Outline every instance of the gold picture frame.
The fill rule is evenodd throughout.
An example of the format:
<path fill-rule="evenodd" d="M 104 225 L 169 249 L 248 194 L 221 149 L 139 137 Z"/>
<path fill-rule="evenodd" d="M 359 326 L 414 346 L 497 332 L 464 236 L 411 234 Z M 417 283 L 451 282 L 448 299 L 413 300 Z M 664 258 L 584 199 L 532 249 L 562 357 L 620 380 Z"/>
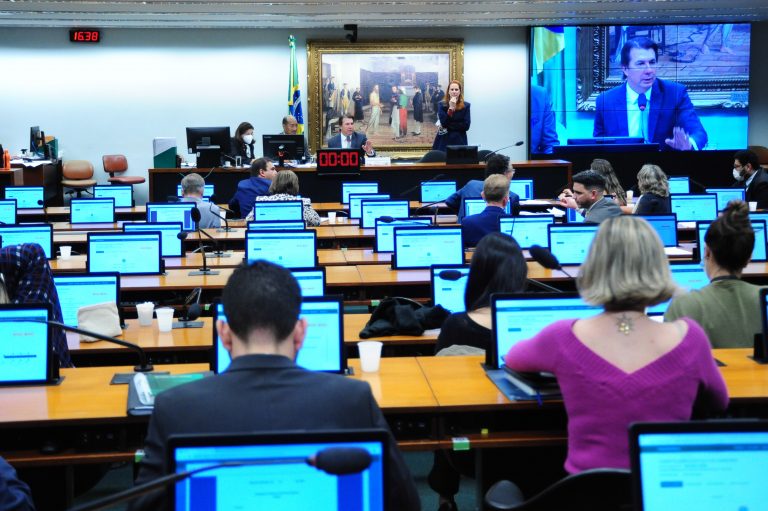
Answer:
<path fill-rule="evenodd" d="M 404 40 L 349 42 L 342 40 L 313 40 L 307 41 L 309 137 L 310 152 L 314 154 L 318 148 L 327 147 L 327 139 L 338 133 L 338 119 L 344 113 L 356 114 L 355 130 L 366 134 L 380 155 L 401 156 L 417 156 L 430 150 L 437 130 L 434 97 L 438 96 L 437 85 L 441 86 L 444 94 L 449 80 L 458 79 L 463 83 L 463 65 L 464 47 L 463 40 Z M 390 116 L 394 95 L 393 85 L 396 89 L 400 106 L 407 100 L 405 125 L 392 126 Z M 419 126 L 414 119 L 413 102 L 417 87 L 422 91 L 422 120 Z M 370 95 L 378 84 L 379 110 L 377 114 L 371 105 L 376 99 Z M 371 125 L 372 117 L 377 117 L 378 122 Z"/>

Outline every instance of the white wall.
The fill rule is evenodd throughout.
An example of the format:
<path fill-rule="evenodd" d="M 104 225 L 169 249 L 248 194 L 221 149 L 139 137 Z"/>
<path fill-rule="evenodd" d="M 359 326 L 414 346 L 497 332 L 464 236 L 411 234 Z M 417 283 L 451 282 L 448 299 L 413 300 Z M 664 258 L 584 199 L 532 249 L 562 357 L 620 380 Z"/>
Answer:
<path fill-rule="evenodd" d="M 233 131 L 242 120 L 253 122 L 257 134 L 279 131 L 281 118 L 287 113 L 287 97 L 289 56 L 288 37 L 291 32 L 297 37 L 297 57 L 303 92 L 306 98 L 306 39 L 343 39 L 343 30 L 197 30 L 103 29 L 103 42 L 93 46 L 69 44 L 67 29 L 3 29 L 0 33 L 0 53 L 5 70 L 13 70 L 13 76 L 0 79 L 0 143 L 15 152 L 28 145 L 29 126 L 38 125 L 48 134 L 56 135 L 64 159 L 86 159 L 93 162 L 99 182 L 107 182 L 100 163 L 102 154 L 121 153 L 129 158 L 129 175 L 145 175 L 152 164 L 152 139 L 159 136 L 175 138 L 182 149 L 186 144 L 185 126 L 229 125 Z M 461 28 L 448 30 L 361 30 L 360 39 L 397 38 L 463 38 L 465 43 L 464 68 L 466 99 L 472 103 L 472 127 L 469 133 L 470 142 L 492 150 L 526 138 L 527 109 L 526 86 L 527 67 L 526 28 L 482 29 Z M 504 151 L 514 159 L 525 159 L 525 146 Z M 137 187 L 137 203 L 143 203 L 147 196 L 146 183 Z"/>

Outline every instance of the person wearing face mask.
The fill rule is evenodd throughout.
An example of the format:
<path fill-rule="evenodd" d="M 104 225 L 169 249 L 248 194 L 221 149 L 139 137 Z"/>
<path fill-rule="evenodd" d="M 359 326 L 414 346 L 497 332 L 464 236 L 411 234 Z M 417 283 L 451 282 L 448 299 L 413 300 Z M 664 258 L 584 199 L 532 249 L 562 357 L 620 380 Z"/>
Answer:
<path fill-rule="evenodd" d="M 757 209 L 768 209 L 768 175 L 765 170 L 761 168 L 757 154 L 750 150 L 742 150 L 735 153 L 734 160 L 733 176 L 736 181 L 732 187 L 744 187 L 746 191 L 745 198 L 747 202 L 757 202 Z"/>
<path fill-rule="evenodd" d="M 470 114 L 470 104 L 463 99 L 463 91 L 461 83 L 457 80 L 452 80 L 449 84 L 448 89 L 448 93 L 438 107 L 438 118 L 440 126 L 432 147 L 433 150 L 438 150 L 445 151 L 448 145 L 467 145 L 467 132 L 470 126 L 471 121 Z"/>
<path fill-rule="evenodd" d="M 231 145 L 232 151 L 231 155 L 233 158 L 240 157 L 243 165 L 250 165 L 256 157 L 255 153 L 254 128 L 252 124 L 248 122 L 241 122 L 237 128 L 234 136 L 231 141 Z"/>

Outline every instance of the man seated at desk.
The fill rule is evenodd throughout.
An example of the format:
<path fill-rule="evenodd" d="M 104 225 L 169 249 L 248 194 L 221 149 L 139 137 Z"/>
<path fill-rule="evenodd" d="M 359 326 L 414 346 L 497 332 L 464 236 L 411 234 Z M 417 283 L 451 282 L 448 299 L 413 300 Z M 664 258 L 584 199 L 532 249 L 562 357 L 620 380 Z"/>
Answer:
<path fill-rule="evenodd" d="M 234 196 L 228 203 L 229 208 L 239 213 L 241 218 L 245 218 L 250 212 L 257 196 L 269 195 L 269 188 L 277 174 L 274 164 L 267 158 L 260 158 L 253 161 L 250 171 L 250 178 L 240 181 L 237 186 L 237 190 Z"/>
<path fill-rule="evenodd" d="M 605 179 L 595 171 L 588 170 L 577 173 L 572 177 L 573 185 L 573 190 L 565 189 L 559 198 L 562 206 L 572 209 L 577 209 L 584 218 L 584 222 L 595 223 L 600 223 L 608 218 L 622 215 L 622 210 L 613 200 L 605 196 Z"/>
<path fill-rule="evenodd" d="M 345 114 L 341 118 L 340 134 L 334 136 L 328 139 L 328 148 L 341 148 L 345 149 L 349 148 L 356 149 L 360 149 L 364 152 L 366 156 L 375 156 L 376 153 L 372 146 L 371 141 L 367 139 L 366 135 L 359 132 L 355 132 L 354 127 L 355 120 L 353 115 Z"/>
<path fill-rule="evenodd" d="M 217 228 L 221 226 L 221 221 L 220 210 L 218 206 L 210 202 L 204 202 L 203 197 L 205 183 L 204 179 L 197 173 L 191 173 L 184 177 L 181 182 L 182 192 L 182 202 L 194 202 L 201 215 L 199 223 L 199 228 L 203 229 L 210 228 Z"/>
<path fill-rule="evenodd" d="M 446 206 L 456 212 L 458 217 L 460 223 L 464 216 L 464 199 L 480 198 L 483 190 L 484 181 L 478 180 L 469 180 L 462 188 L 455 192 L 445 200 Z M 509 157 L 501 154 L 494 154 L 486 161 L 485 178 L 495 174 L 500 174 L 505 176 L 510 181 L 514 175 L 515 171 L 510 162 Z M 510 212 L 514 215 L 519 215 L 520 207 L 519 197 L 514 193 L 510 193 Z"/>
<path fill-rule="evenodd" d="M 474 247 L 486 235 L 492 232 L 499 232 L 499 218 L 506 215 L 505 210 L 506 206 L 510 201 L 510 195 L 514 195 L 517 201 L 517 195 L 510 191 L 510 180 L 503 174 L 494 174 L 486 178 L 483 186 L 482 197 L 486 203 L 486 209 L 480 213 L 464 217 L 461 224 L 464 243 L 466 247 Z"/>
<path fill-rule="evenodd" d="M 251 431 L 331 430 L 336 429 L 358 430 L 366 428 L 389 429 L 367 383 L 350 379 L 340 375 L 309 371 L 299 367 L 294 362 L 306 336 L 307 322 L 299 317 L 302 299 L 299 285 L 289 270 L 264 260 L 235 270 L 223 290 L 222 299 L 227 322 L 219 320 L 216 326 L 221 341 L 232 357 L 232 363 L 225 372 L 168 390 L 157 396 L 146 439 L 145 457 L 141 464 L 137 483 L 142 485 L 165 474 L 166 441 L 173 434 L 233 433 Z M 420 509 L 419 498 L 411 476 L 394 439 L 390 435 L 385 486 L 388 496 L 388 510 L 405 510 Z M 165 492 L 157 491 L 136 502 L 134 509 L 166 509 L 161 505 Z"/>

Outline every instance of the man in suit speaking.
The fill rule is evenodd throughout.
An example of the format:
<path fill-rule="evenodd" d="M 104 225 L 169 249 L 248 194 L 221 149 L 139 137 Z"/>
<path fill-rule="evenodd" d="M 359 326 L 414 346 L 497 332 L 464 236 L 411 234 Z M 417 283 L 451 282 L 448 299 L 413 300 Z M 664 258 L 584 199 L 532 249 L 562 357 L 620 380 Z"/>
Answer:
<path fill-rule="evenodd" d="M 685 87 L 679 83 L 656 78 L 658 45 L 650 39 L 643 37 L 628 40 L 621 49 L 621 65 L 627 82 L 597 96 L 593 137 L 629 136 L 642 138 L 649 143 L 657 143 L 663 148 L 678 150 L 702 150 L 707 142 L 707 134 L 698 117 Z"/>
<path fill-rule="evenodd" d="M 328 148 L 341 148 L 345 149 L 350 148 L 363 150 L 366 156 L 375 156 L 375 150 L 373 149 L 371 141 L 367 139 L 366 135 L 362 133 L 354 131 L 354 124 L 355 120 L 353 115 L 345 114 L 341 118 L 340 134 L 334 136 L 328 139 Z"/>

